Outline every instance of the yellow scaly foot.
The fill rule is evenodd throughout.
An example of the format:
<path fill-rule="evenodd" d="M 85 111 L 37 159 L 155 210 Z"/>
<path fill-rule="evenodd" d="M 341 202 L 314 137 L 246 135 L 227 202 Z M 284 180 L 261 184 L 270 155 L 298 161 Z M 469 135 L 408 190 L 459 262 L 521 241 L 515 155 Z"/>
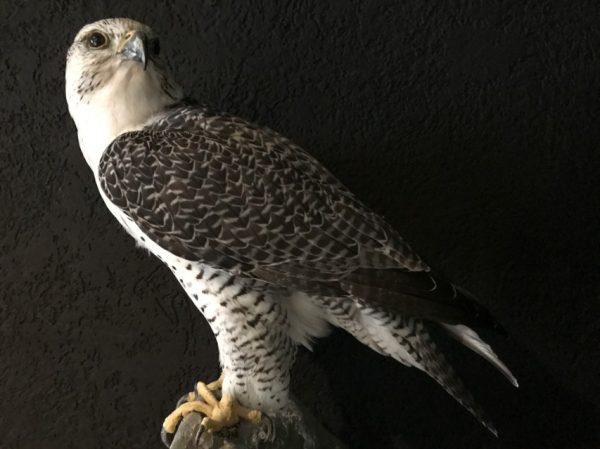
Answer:
<path fill-rule="evenodd" d="M 181 419 L 189 413 L 194 411 L 199 412 L 205 416 L 201 424 L 209 431 L 216 432 L 226 427 L 232 426 L 238 423 L 241 418 L 256 424 L 260 423 L 261 417 L 261 412 L 257 410 L 252 410 L 242 406 L 236 402 L 228 395 L 223 395 L 219 401 L 213 393 L 221 389 L 223 381 L 223 373 L 217 380 L 208 384 L 201 382 L 197 383 L 195 391 L 188 393 L 187 401 L 180 405 L 170 414 L 164 419 L 163 428 L 167 433 L 174 433 Z"/>

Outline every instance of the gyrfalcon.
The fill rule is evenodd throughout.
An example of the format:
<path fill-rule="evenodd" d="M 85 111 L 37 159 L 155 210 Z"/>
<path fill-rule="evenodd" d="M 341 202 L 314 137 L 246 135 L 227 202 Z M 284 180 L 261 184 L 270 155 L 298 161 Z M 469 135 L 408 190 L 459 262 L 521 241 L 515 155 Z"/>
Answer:
<path fill-rule="evenodd" d="M 437 325 L 490 362 L 517 387 L 517 380 L 486 343 L 470 327 L 497 325 L 471 294 L 438 276 L 382 217 L 368 208 L 310 154 L 274 130 L 189 102 L 170 74 L 161 55 L 158 37 L 148 26 L 129 19 L 118 18 L 89 23 L 78 32 L 67 54 L 66 93 L 69 111 L 77 127 L 80 146 L 107 207 L 136 242 L 164 262 L 209 323 L 217 339 L 223 373 L 219 381 L 208 385 L 198 383 L 199 399 L 183 405 L 165 420 L 165 430 L 173 432 L 179 418 L 191 410 L 201 410 L 207 417 L 204 425 L 213 430 L 236 423 L 240 417 L 257 422 L 261 412 L 275 413 L 287 404 L 291 368 L 297 345 L 311 346 L 312 339 L 324 336 L 331 325 L 342 328 L 375 351 L 427 373 L 495 435 L 497 431 L 464 386 L 431 338 L 427 327 Z M 219 388 L 222 396 L 217 400 L 212 391 Z"/>

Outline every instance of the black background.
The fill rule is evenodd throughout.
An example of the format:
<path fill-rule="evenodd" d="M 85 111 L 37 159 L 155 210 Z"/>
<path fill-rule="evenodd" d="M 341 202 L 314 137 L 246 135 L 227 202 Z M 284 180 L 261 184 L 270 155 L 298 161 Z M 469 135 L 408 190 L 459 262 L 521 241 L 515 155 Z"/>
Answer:
<path fill-rule="evenodd" d="M 444 345 L 456 368 L 499 427 L 501 438 L 496 441 L 428 377 L 369 351 L 341 332 L 320 342 L 313 354 L 302 350 L 293 373 L 295 392 L 326 426 L 354 448 L 386 447 L 395 448 L 589 448 L 600 447 L 599 181 L 600 14 L 597 1 L 460 1 L 267 2 L 163 0 L 57 2 L 2 1 L 0 8 L 0 134 L 0 448 L 159 448 L 158 429 L 173 400 L 199 380 L 218 375 L 217 348 L 207 324 L 162 265 L 138 249 L 112 218 L 99 199 L 91 173 L 80 152 L 64 98 L 64 55 L 74 35 L 84 23 L 111 16 L 129 16 L 150 24 L 162 37 L 162 46 L 179 81 L 195 99 L 277 129 L 310 150 L 366 202 L 388 218 L 434 268 L 476 293 L 508 331 L 509 339 L 483 332 L 520 380 L 521 389 L 514 389 L 480 358 L 450 343 Z"/>

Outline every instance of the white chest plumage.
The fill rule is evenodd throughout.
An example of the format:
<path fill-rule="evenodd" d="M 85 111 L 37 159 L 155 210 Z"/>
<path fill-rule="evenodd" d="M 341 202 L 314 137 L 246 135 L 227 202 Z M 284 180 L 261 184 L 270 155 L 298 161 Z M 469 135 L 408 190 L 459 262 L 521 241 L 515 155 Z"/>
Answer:
<path fill-rule="evenodd" d="M 225 375 L 223 389 L 236 397 L 245 405 L 263 410 L 276 409 L 286 404 L 290 371 L 295 355 L 295 343 L 291 337 L 299 332 L 291 329 L 290 320 L 297 321 L 289 312 L 288 299 L 263 283 L 221 270 L 216 269 L 196 261 L 189 261 L 176 256 L 157 245 L 140 229 L 136 223 L 110 201 L 102 191 L 96 177 L 101 195 L 109 210 L 138 244 L 156 256 L 169 267 L 190 298 L 207 320 L 218 342 L 221 366 Z"/>

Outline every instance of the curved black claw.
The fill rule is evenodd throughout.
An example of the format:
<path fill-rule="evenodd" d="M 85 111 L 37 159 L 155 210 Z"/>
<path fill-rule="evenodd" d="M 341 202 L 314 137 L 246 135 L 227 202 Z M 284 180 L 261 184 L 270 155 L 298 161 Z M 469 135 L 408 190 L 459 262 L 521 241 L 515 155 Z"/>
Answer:
<path fill-rule="evenodd" d="M 169 449 L 171 448 L 171 446 L 174 436 L 174 434 L 169 434 L 171 433 L 166 432 L 164 428 L 161 428 L 160 436 L 161 438 L 162 443 Z"/>

